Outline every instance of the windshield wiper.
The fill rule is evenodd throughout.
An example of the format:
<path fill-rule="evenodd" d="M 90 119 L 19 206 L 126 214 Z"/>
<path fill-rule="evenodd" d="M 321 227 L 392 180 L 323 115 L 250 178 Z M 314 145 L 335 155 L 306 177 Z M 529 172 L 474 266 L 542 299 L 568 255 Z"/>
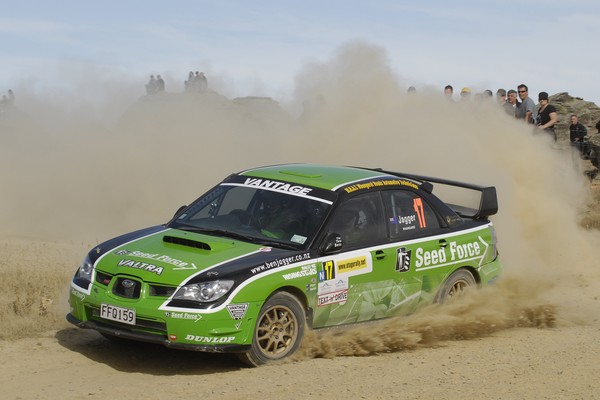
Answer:
<path fill-rule="evenodd" d="M 256 243 L 258 243 L 271 247 L 282 248 L 292 250 L 299 250 L 298 246 L 282 242 L 266 240 L 261 240 L 260 238 L 256 238 Z"/>
<path fill-rule="evenodd" d="M 189 226 L 180 226 L 174 229 L 176 229 L 198 233 L 202 233 L 211 234 L 219 236 L 223 236 L 241 240 L 245 241 L 254 242 L 257 240 L 255 237 L 245 235 L 235 232 L 222 229 L 208 228 L 204 228 Z"/>

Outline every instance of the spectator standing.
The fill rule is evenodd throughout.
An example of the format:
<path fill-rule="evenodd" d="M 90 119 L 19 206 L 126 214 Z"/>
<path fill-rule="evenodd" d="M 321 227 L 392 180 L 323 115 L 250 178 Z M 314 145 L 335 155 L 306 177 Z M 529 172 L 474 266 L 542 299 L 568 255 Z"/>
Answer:
<path fill-rule="evenodd" d="M 8 105 L 10 106 L 14 105 L 15 100 L 15 96 L 13 91 L 11 90 L 13 89 L 9 89 L 8 92 L 8 97 L 7 102 L 8 100 Z"/>
<path fill-rule="evenodd" d="M 582 124 L 578 121 L 578 117 L 576 114 L 572 114 L 570 118 L 571 122 L 569 129 L 570 131 L 570 142 L 581 142 L 587 134 L 587 128 Z"/>
<path fill-rule="evenodd" d="M 208 89 L 208 85 L 206 76 L 205 76 L 204 72 L 201 72 L 199 75 L 198 79 L 199 85 L 199 90 L 202 92 L 206 91 Z"/>
<path fill-rule="evenodd" d="M 521 100 L 521 105 L 524 117 L 525 122 L 535 124 L 537 120 L 537 113 L 534 101 L 528 96 L 528 87 L 524 84 L 520 84 L 518 87 L 518 93 Z"/>
<path fill-rule="evenodd" d="M 496 99 L 500 107 L 504 107 L 507 101 L 506 94 L 506 90 L 502 88 L 501 88 L 497 90 L 496 95 Z"/>
<path fill-rule="evenodd" d="M 556 109 L 553 105 L 549 104 L 549 97 L 547 92 L 539 92 L 538 99 L 540 106 L 538 113 L 540 122 L 537 127 L 552 135 L 556 142 L 557 138 L 555 131 L 555 126 L 558 121 L 558 115 Z"/>
<path fill-rule="evenodd" d="M 449 84 L 444 87 L 444 94 L 448 100 L 453 101 L 453 87 Z"/>
<path fill-rule="evenodd" d="M 184 80 L 185 89 L 186 91 L 190 91 L 194 89 L 194 82 L 195 80 L 193 71 L 190 71 L 188 75 L 188 78 L 185 82 Z"/>
<path fill-rule="evenodd" d="M 577 149 L 580 155 L 585 158 L 588 154 L 588 150 L 586 145 L 584 142 L 584 138 L 587 134 L 587 128 L 582 124 L 578 121 L 578 117 L 576 114 L 572 114 L 570 118 L 571 123 L 569 127 L 570 137 L 570 143 L 573 148 Z"/>
<path fill-rule="evenodd" d="M 598 168 L 600 168 L 600 121 L 598 121 L 595 126 L 597 130 L 597 134 L 591 135 L 588 144 L 589 151 L 588 156 L 593 166 L 597 168 L 595 171 L 590 171 L 590 179 L 594 179 L 598 173 Z"/>
<path fill-rule="evenodd" d="M 151 75 L 150 78 L 149 82 L 146 85 L 146 91 L 147 95 L 155 94 L 156 92 L 157 84 L 154 75 Z"/>
<path fill-rule="evenodd" d="M 157 75 L 156 82 L 156 91 L 159 92 L 164 92 L 165 88 L 165 83 L 161 76 L 162 75 Z"/>
<path fill-rule="evenodd" d="M 463 87 L 460 92 L 461 100 L 462 101 L 470 100 L 471 98 L 471 89 L 467 87 Z"/>
<path fill-rule="evenodd" d="M 522 110 L 521 104 L 517 98 L 517 92 L 511 88 L 507 93 L 507 101 L 504 105 L 504 110 L 511 116 L 518 119 L 523 119 L 524 117 Z"/>

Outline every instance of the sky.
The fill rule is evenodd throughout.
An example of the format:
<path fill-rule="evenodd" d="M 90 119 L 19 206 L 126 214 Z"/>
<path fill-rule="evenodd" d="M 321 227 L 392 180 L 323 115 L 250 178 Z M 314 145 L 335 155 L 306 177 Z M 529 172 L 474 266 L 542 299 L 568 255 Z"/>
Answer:
<path fill-rule="evenodd" d="M 392 69 L 404 87 L 415 86 L 417 90 L 441 92 L 446 83 L 455 86 L 455 97 L 463 86 L 476 91 L 516 88 L 519 83 L 528 84 L 532 98 L 540 91 L 563 92 L 600 104 L 596 73 L 600 60 L 597 41 L 600 36 L 600 2 L 589 0 L 524 0 L 520 2 L 463 0 L 404 1 L 376 0 L 368 2 L 351 0 L 317 1 L 258 1 L 118 1 L 108 0 L 100 2 L 63 0 L 54 2 L 22 0 L 17 2 L 0 0 L 0 94 L 18 87 L 32 90 L 65 89 L 100 76 L 139 83 L 140 95 L 150 74 L 163 74 L 167 91 L 181 91 L 189 70 L 205 71 L 210 83 L 219 82 L 226 96 L 268 96 L 283 100 L 291 95 L 304 66 L 326 62 L 348 44 L 362 42 L 382 48 Z"/>

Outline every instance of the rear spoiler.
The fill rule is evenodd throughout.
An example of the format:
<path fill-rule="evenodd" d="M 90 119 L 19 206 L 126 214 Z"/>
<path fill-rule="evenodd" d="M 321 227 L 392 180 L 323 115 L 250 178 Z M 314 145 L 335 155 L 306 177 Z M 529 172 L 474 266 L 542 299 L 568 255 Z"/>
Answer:
<path fill-rule="evenodd" d="M 478 209 L 450 204 L 446 204 L 461 217 L 466 217 L 476 219 L 485 218 L 489 216 L 494 215 L 498 212 L 498 205 L 496 189 L 494 186 L 482 186 L 468 183 L 449 180 L 440 178 L 397 172 L 387 171 L 380 168 L 374 168 L 373 170 L 378 171 L 403 178 L 407 178 L 421 182 L 421 189 L 431 194 L 434 186 L 430 183 L 436 183 L 449 186 L 458 187 L 480 192 L 480 199 Z"/>

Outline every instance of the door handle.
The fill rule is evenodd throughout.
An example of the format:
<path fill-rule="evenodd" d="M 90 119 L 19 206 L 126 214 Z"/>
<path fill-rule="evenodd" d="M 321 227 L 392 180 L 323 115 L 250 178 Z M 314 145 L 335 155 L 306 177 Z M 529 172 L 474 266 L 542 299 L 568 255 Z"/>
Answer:
<path fill-rule="evenodd" d="M 447 245 L 448 244 L 446 240 L 444 239 L 440 239 L 438 243 L 439 243 L 440 248 L 445 248 Z"/>
<path fill-rule="evenodd" d="M 386 256 L 386 254 L 381 250 L 377 250 L 375 253 L 375 258 L 379 260 L 381 260 L 385 258 Z"/>

